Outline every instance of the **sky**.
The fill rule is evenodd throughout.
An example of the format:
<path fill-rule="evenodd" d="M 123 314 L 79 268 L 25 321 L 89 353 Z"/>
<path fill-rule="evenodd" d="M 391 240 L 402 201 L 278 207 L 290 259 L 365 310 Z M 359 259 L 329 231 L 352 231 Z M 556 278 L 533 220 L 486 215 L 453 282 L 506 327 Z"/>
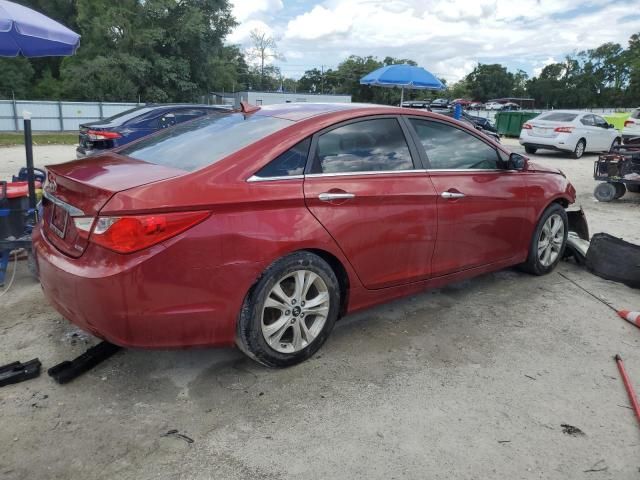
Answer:
<path fill-rule="evenodd" d="M 279 51 L 286 59 L 273 61 L 286 77 L 298 78 L 307 70 L 313 68 L 334 68 L 351 54 L 366 56 L 409 58 L 450 83 L 458 81 L 472 70 L 477 63 L 500 63 L 512 71 L 522 69 L 531 76 L 538 74 L 545 65 L 561 60 L 568 54 L 596 47 L 606 42 L 616 42 L 625 47 L 631 34 L 640 32 L 640 0 L 316 0 L 232 0 L 234 14 L 240 25 L 227 37 L 227 42 L 249 48 L 249 32 L 255 28 L 276 38 Z"/>

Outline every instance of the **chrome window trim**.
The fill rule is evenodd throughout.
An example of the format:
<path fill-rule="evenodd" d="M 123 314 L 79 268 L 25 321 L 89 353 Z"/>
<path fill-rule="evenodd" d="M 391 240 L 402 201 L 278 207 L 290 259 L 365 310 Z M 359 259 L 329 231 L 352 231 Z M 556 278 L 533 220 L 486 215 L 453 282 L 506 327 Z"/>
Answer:
<path fill-rule="evenodd" d="M 67 211 L 71 217 L 78 217 L 85 216 L 85 213 L 81 210 L 59 199 L 52 194 L 43 189 L 43 196 L 57 206 Z"/>
<path fill-rule="evenodd" d="M 466 168 L 464 169 L 427 169 L 426 172 L 514 172 L 519 170 L 494 169 L 476 169 Z"/>
<path fill-rule="evenodd" d="M 314 174 L 297 175 L 287 176 L 263 177 L 258 177 L 254 175 L 245 180 L 252 183 L 255 182 L 274 181 L 294 179 L 315 178 L 327 177 L 346 176 L 373 175 L 405 174 L 408 173 L 426 173 L 427 169 L 411 169 L 409 170 L 397 170 L 375 171 L 349 172 L 320 173 Z"/>
<path fill-rule="evenodd" d="M 279 176 L 265 177 L 261 177 L 253 175 L 247 179 L 247 182 L 256 182 L 273 181 L 284 180 L 303 179 L 305 175 L 299 174 L 301 175 Z"/>
<path fill-rule="evenodd" d="M 305 177 L 308 178 L 335 177 L 338 176 L 349 176 L 372 175 L 384 175 L 395 174 L 418 173 L 426 173 L 427 169 L 410 169 L 406 170 L 395 170 L 373 171 L 349 172 L 336 172 L 322 173 L 306 174 Z"/>

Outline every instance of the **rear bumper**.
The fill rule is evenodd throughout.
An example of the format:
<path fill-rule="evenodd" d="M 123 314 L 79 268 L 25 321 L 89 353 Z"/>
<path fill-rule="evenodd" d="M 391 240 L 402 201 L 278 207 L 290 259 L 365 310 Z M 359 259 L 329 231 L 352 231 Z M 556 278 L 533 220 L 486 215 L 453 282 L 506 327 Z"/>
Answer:
<path fill-rule="evenodd" d="M 548 149 L 560 151 L 572 152 L 576 146 L 570 134 L 559 134 L 554 137 L 545 137 L 529 135 L 527 130 L 523 130 L 520 135 L 519 139 L 519 143 L 524 146 L 541 149 Z"/>
<path fill-rule="evenodd" d="M 36 227 L 33 235 L 33 246 L 43 292 L 51 305 L 69 321 L 98 337 L 120 346 L 142 348 L 178 348 L 202 346 L 228 346 L 234 344 L 236 320 L 246 293 L 262 267 L 255 264 L 237 264 L 210 268 L 201 263 L 188 266 L 191 259 L 185 257 L 185 246 L 178 240 L 168 245 L 160 244 L 132 255 L 118 255 L 91 244 L 80 258 L 74 259 L 61 254 Z"/>

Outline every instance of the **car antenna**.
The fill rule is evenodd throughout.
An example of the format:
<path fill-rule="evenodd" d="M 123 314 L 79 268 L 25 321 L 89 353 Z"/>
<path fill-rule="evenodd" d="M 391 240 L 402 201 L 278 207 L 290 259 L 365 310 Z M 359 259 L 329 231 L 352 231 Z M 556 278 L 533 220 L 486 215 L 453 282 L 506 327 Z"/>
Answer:
<path fill-rule="evenodd" d="M 245 101 L 241 101 L 240 103 L 241 107 L 241 111 L 246 114 L 254 113 L 255 112 L 259 110 L 260 110 L 260 106 L 254 105 L 252 105 Z"/>

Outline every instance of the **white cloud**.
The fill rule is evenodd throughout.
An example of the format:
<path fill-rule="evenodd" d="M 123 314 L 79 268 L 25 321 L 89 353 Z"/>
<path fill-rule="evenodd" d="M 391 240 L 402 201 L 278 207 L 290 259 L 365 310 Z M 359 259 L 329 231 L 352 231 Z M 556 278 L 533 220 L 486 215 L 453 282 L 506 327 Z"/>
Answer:
<path fill-rule="evenodd" d="M 334 66 L 344 59 L 344 52 L 360 55 L 373 55 L 383 58 L 388 55 L 412 59 L 451 82 L 459 79 L 471 70 L 477 62 L 493 62 L 522 66 L 531 73 L 537 73 L 549 59 L 562 58 L 569 53 L 595 47 L 607 41 L 615 41 L 625 45 L 630 35 L 640 30 L 640 18 L 612 26 L 612 19 L 628 17 L 630 5 L 619 0 L 587 0 L 580 2 L 572 0 L 436 0 L 428 2 L 419 0 L 329 0 L 315 3 L 293 18 L 281 20 L 277 27 L 283 34 L 280 46 L 288 50 L 304 52 L 307 62 Z"/>
<path fill-rule="evenodd" d="M 276 12 L 283 8 L 282 0 L 233 0 L 232 11 L 234 16 L 238 22 L 243 22 L 252 18 L 259 16 L 264 13 Z"/>

